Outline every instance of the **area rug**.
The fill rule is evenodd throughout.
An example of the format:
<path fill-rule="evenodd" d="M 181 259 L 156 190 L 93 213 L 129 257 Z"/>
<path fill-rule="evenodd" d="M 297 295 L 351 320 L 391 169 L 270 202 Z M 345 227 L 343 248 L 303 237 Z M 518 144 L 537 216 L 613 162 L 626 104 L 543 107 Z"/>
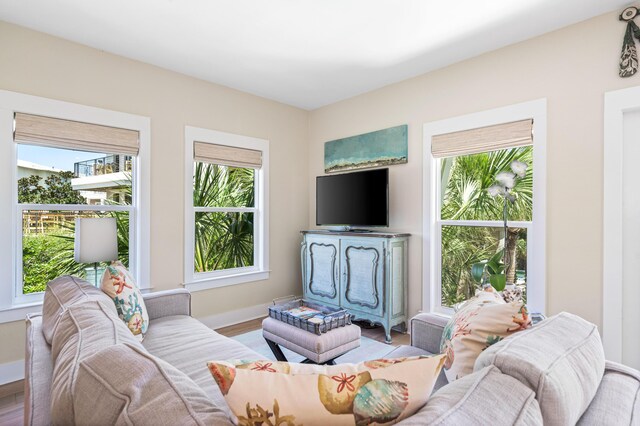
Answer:
<path fill-rule="evenodd" d="M 363 336 L 361 339 L 361 346 L 337 358 L 335 363 L 356 363 L 368 360 L 382 358 L 394 349 L 394 346 L 383 343 Z M 262 335 L 262 330 L 261 329 L 230 337 L 241 343 L 264 356 L 265 359 L 276 360 L 274 356 Z M 293 362 L 299 362 L 305 358 L 283 347 L 280 347 L 288 361 Z"/>

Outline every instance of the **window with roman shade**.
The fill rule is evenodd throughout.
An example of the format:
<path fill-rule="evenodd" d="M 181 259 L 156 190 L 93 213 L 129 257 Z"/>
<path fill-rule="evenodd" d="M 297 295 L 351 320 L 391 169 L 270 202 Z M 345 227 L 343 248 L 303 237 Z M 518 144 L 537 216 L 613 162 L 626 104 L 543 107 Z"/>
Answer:
<path fill-rule="evenodd" d="M 268 142 L 263 140 L 225 133 L 188 127 L 186 131 L 187 157 L 187 181 L 191 185 L 185 190 L 191 195 L 187 201 L 186 224 L 185 285 L 192 289 L 207 288 L 265 278 L 267 261 L 266 234 L 268 224 L 266 220 L 267 212 Z"/>
<path fill-rule="evenodd" d="M 255 150 L 222 145 L 210 143 L 198 142 L 194 142 L 194 161 L 199 162 L 222 165 L 231 167 L 259 169 L 262 165 L 262 152 Z"/>
<path fill-rule="evenodd" d="M 437 275 L 440 280 L 440 307 L 449 308 L 473 296 L 480 284 L 475 281 L 471 273 L 472 264 L 489 260 L 506 246 L 510 254 L 511 264 L 507 266 L 506 278 L 521 288 L 526 296 L 528 278 L 527 269 L 532 251 L 532 238 L 527 238 L 533 226 L 533 119 L 525 119 L 500 124 L 440 134 L 434 134 L 431 138 L 431 153 L 438 171 L 435 195 L 436 218 L 433 242 Z M 493 197 L 487 189 L 496 182 L 495 178 L 498 173 L 510 171 L 510 164 L 515 160 L 526 163 L 527 169 L 525 177 L 517 182 L 514 190 L 517 195 L 515 202 L 508 205 L 508 228 L 505 236 L 503 224 L 504 204 L 500 196 Z"/>
<path fill-rule="evenodd" d="M 138 131 L 49 117 L 20 113 L 15 113 L 14 124 L 14 141 L 18 143 L 82 151 L 94 151 L 116 154 L 138 155 L 139 147 L 139 135 Z"/>
<path fill-rule="evenodd" d="M 532 145 L 533 141 L 532 126 L 534 122 L 530 119 L 495 125 L 438 135 L 434 135 L 432 139 L 431 151 L 434 158 L 450 157 L 473 154 Z"/>
<path fill-rule="evenodd" d="M 111 217 L 117 220 L 119 259 L 135 273 L 134 249 L 135 241 L 134 224 L 136 220 L 137 205 L 134 193 L 137 176 L 136 160 L 139 152 L 139 131 L 39 115 L 16 112 L 14 116 L 14 128 L 13 139 L 16 144 L 19 223 L 22 237 L 18 240 L 18 253 L 23 253 L 16 266 L 23 281 L 19 293 L 25 296 L 44 291 L 46 283 L 59 275 L 70 274 L 86 278 L 93 283 L 96 270 L 86 265 L 73 262 L 73 240 L 75 219 L 81 217 Z M 99 283 L 106 263 L 97 269 Z"/>

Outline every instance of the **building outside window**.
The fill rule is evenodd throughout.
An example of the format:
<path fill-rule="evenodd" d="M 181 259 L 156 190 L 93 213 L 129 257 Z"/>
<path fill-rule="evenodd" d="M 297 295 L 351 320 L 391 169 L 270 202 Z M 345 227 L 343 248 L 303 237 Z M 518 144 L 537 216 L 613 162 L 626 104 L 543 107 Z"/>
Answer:
<path fill-rule="evenodd" d="M 25 314 L 39 311 L 47 282 L 63 274 L 71 274 L 94 281 L 94 265 L 79 264 L 74 261 L 75 219 L 81 217 L 114 217 L 117 223 L 118 257 L 130 270 L 141 288 L 149 288 L 149 160 L 150 120 L 146 117 L 0 90 L 0 136 L 3 142 L 0 146 L 0 198 L 9 201 L 0 205 L 0 266 L 4 279 L 0 285 L 0 322 L 23 320 Z M 97 268 L 100 275 L 104 268 Z"/>
<path fill-rule="evenodd" d="M 17 265 L 22 281 L 21 294 L 26 295 L 44 291 L 47 282 L 61 275 L 68 274 L 85 278 L 90 282 L 94 281 L 94 266 L 74 262 L 74 231 L 75 219 L 79 217 L 113 217 L 117 220 L 119 258 L 127 267 L 130 263 L 129 248 L 130 231 L 130 217 L 136 207 L 131 204 L 132 182 L 136 177 L 133 168 L 128 172 L 120 172 L 115 168 L 104 170 L 111 160 L 123 155 L 107 155 L 103 153 L 73 150 L 32 144 L 22 140 L 17 147 L 17 162 L 19 169 L 17 185 L 18 207 L 21 225 L 18 253 L 22 253 L 22 261 Z M 104 268 L 100 267 L 98 271 L 98 283 Z M 100 181 L 94 179 L 99 173 Z M 129 197 L 119 197 L 126 193 Z"/>

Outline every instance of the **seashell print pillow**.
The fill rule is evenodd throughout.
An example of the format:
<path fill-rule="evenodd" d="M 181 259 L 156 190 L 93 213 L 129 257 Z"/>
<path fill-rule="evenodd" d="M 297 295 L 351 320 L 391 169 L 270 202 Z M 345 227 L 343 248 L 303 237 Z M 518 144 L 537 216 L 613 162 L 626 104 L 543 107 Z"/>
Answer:
<path fill-rule="evenodd" d="M 472 373 L 476 359 L 487 347 L 508 337 L 514 333 L 529 328 L 532 324 L 525 305 L 521 302 L 512 302 L 506 303 L 499 294 L 491 288 L 486 291 L 479 292 L 465 303 L 452 317 L 444 329 L 440 347 L 440 352 L 446 355 L 444 367 L 446 376 L 449 382 Z"/>
<path fill-rule="evenodd" d="M 149 323 L 149 318 L 141 292 L 137 287 L 133 278 L 124 265 L 119 261 L 113 261 L 106 269 L 102 278 L 101 285 L 101 290 L 113 299 L 119 316 L 135 336 L 142 342 Z"/>
<path fill-rule="evenodd" d="M 427 356 L 376 360 L 353 364 L 344 364 L 328 366 L 269 361 L 240 362 L 211 361 L 206 364 L 240 425 L 268 424 L 281 425 L 361 425 L 395 423 L 415 413 L 427 402 L 444 362 L 444 355 Z"/>

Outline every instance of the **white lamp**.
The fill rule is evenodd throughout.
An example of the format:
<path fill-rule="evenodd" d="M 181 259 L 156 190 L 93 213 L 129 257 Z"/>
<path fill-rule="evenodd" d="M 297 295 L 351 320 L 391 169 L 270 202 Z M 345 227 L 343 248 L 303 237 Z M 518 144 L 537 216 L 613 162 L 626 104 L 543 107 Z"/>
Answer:
<path fill-rule="evenodd" d="M 118 256 L 117 233 L 116 221 L 115 218 L 76 218 L 75 223 L 74 256 L 76 262 L 83 263 L 94 263 L 94 284 L 98 287 L 97 278 L 97 266 L 99 262 L 116 260 Z"/>

